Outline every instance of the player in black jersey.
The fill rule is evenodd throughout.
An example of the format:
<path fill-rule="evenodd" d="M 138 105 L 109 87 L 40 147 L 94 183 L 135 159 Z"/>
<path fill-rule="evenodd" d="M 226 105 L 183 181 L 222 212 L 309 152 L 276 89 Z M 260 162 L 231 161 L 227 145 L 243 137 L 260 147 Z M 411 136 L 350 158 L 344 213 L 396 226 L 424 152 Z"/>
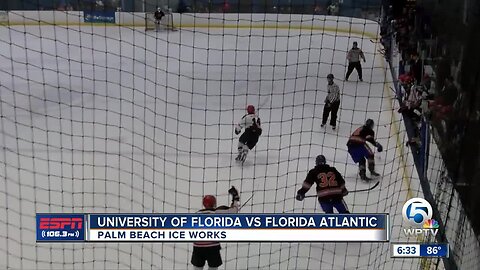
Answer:
<path fill-rule="evenodd" d="M 194 242 L 193 246 L 194 246 L 192 255 L 191 262 L 195 270 L 203 269 L 205 262 L 207 262 L 210 270 L 216 269 L 223 264 L 222 259 L 220 253 L 221 247 L 219 242 L 213 241 L 205 241 L 201 242 Z M 199 211 L 199 213 L 212 214 L 221 214 L 228 213 L 226 214 L 238 213 L 240 208 L 240 199 L 239 194 L 236 188 L 233 185 L 228 191 L 229 194 L 232 195 L 232 202 L 230 206 L 221 206 L 217 207 L 216 197 L 212 195 L 207 195 L 203 197 L 202 203 L 205 208 Z"/>
<path fill-rule="evenodd" d="M 373 130 L 374 125 L 374 121 L 372 119 L 368 119 L 363 126 L 356 129 L 350 137 L 347 143 L 348 151 L 355 163 L 359 163 L 359 174 L 362 180 L 370 180 L 372 179 L 366 176 L 366 160 L 368 163 L 368 167 L 371 175 L 376 177 L 380 175 L 375 171 L 375 166 L 374 153 L 371 149 L 367 144 L 368 142 L 375 146 L 378 152 L 383 152 L 383 147 L 380 143 L 375 140 L 375 134 Z"/>
<path fill-rule="evenodd" d="M 318 200 L 324 212 L 328 214 L 334 213 L 333 212 L 334 207 L 340 213 L 350 213 L 343 199 L 348 193 L 348 191 L 345 186 L 345 182 L 341 174 L 333 167 L 326 164 L 326 158 L 322 155 L 316 156 L 316 166 L 309 171 L 306 178 L 303 183 L 302 188 L 297 191 L 296 199 L 301 202 L 305 197 L 306 192 L 311 188 L 314 183 L 316 184 L 316 188 Z"/>

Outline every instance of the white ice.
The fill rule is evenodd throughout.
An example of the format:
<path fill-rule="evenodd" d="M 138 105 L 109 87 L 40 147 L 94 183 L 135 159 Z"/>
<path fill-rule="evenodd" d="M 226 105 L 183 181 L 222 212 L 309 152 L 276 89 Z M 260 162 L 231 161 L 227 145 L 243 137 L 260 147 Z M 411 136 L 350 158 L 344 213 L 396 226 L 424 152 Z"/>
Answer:
<path fill-rule="evenodd" d="M 244 201 L 254 195 L 243 209 L 242 213 L 322 213 L 315 198 L 299 202 L 293 199 L 316 155 L 321 154 L 345 176 L 348 190 L 370 187 L 357 179 L 357 167 L 348 155 L 345 144 L 349 135 L 368 118 L 375 119 L 377 136 L 386 151 L 376 154 L 377 169 L 382 175 L 379 187 L 370 192 L 353 193 L 345 198 L 352 213 L 389 213 L 392 225 L 391 241 L 415 241 L 401 237 L 400 229 L 402 225 L 401 208 L 409 193 L 415 197 L 419 191 L 411 156 L 402 146 L 405 138 L 401 117 L 396 114 L 389 72 L 376 44 L 367 37 L 330 32 L 280 29 L 185 29 L 175 32 L 146 32 L 138 28 L 90 26 L 0 26 L 0 180 L 0 254 L 0 268 L 71 268 L 108 269 L 126 268 L 185 269 L 190 267 L 191 244 L 35 244 L 35 212 L 120 212 L 153 213 L 194 212 L 200 209 L 203 194 L 215 194 L 221 204 L 229 204 L 227 190 L 232 185 L 238 187 Z M 420 259 L 391 259 L 390 243 L 232 243 L 222 245 L 223 269 L 408 269 L 419 267 Z M 243 166 L 234 161 L 238 137 L 234 135 L 233 126 L 243 115 L 247 104 L 256 105 L 265 131 Z M 327 73 L 333 73 L 343 93 L 338 130 L 320 128 Z M 356 40 L 366 54 L 363 83 L 358 82 L 355 71 L 348 82 L 344 82 L 346 52 Z"/>

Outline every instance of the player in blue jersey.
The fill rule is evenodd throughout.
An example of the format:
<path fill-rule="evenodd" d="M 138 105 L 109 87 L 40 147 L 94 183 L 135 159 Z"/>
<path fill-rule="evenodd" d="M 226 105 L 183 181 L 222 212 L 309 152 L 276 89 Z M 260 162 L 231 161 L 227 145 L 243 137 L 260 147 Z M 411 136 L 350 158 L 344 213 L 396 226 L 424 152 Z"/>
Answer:
<path fill-rule="evenodd" d="M 378 152 L 383 152 L 383 147 L 380 143 L 375 140 L 375 134 L 373 130 L 374 125 L 374 121 L 372 119 L 368 119 L 363 126 L 356 129 L 350 137 L 347 143 L 348 150 L 354 162 L 359 164 L 359 174 L 362 180 L 368 181 L 372 179 L 366 176 L 366 160 L 368 163 L 368 168 L 370 172 L 371 176 L 376 177 L 380 175 L 375 170 L 375 166 L 374 153 L 371 149 L 367 144 L 368 142 L 375 146 Z"/>
<path fill-rule="evenodd" d="M 303 201 L 305 195 L 315 182 L 318 200 L 324 212 L 328 214 L 334 213 L 334 207 L 340 213 L 349 213 L 349 211 L 343 197 L 347 195 L 348 191 L 345 186 L 345 181 L 341 174 L 333 167 L 326 164 L 326 158 L 322 155 L 316 156 L 316 166 L 308 172 L 307 176 L 303 183 L 302 188 L 297 191 L 296 199 L 299 201 Z"/>
<path fill-rule="evenodd" d="M 193 251 L 192 255 L 191 262 L 195 270 L 203 269 L 205 262 L 207 262 L 210 270 L 214 270 L 223 264 L 222 259 L 220 253 L 221 247 L 219 241 L 204 241 L 202 242 L 194 242 L 193 247 Z M 238 213 L 240 208 L 240 197 L 237 189 L 233 185 L 228 191 L 229 194 L 232 195 L 232 202 L 230 206 L 221 206 L 217 207 L 216 197 L 212 195 L 207 195 L 203 197 L 202 203 L 205 208 L 199 211 L 198 213 L 211 214 L 231 214 Z"/>

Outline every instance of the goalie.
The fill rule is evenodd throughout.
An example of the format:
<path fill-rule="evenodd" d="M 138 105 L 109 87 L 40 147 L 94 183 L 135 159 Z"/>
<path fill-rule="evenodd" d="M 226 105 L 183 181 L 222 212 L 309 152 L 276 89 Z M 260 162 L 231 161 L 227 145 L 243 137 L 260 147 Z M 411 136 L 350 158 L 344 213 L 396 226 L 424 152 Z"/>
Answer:
<path fill-rule="evenodd" d="M 236 158 L 237 162 L 238 161 L 244 162 L 249 151 L 255 147 L 258 141 L 259 137 L 262 133 L 260 118 L 255 114 L 255 107 L 252 105 L 247 105 L 247 114 L 242 117 L 242 118 L 235 128 L 235 134 L 239 135 L 244 127 L 245 129 L 244 133 L 240 136 L 238 144 L 238 154 Z"/>
<path fill-rule="evenodd" d="M 157 8 L 157 9 L 154 14 L 155 23 L 156 29 L 157 32 L 161 30 L 162 18 L 164 18 L 166 14 L 165 13 L 161 8 Z"/>
<path fill-rule="evenodd" d="M 205 241 L 203 242 L 194 242 L 193 247 L 193 251 L 192 255 L 191 262 L 195 270 L 203 269 L 206 261 L 210 269 L 216 269 L 223 264 L 220 252 L 221 247 L 219 242 L 209 242 Z M 232 195 L 232 202 L 230 207 L 226 206 L 221 206 L 217 207 L 216 197 L 212 195 L 207 195 L 203 198 L 202 202 L 204 209 L 200 210 L 199 213 L 212 214 L 234 214 L 239 212 L 240 206 L 240 199 L 238 191 L 233 185 L 228 191 L 229 194 Z"/>

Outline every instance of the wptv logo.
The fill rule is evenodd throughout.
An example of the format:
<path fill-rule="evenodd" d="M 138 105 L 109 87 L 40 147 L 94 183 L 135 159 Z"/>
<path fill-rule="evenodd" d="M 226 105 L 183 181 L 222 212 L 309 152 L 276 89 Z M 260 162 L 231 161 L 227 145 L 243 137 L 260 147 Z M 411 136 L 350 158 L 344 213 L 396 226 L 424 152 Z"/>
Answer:
<path fill-rule="evenodd" d="M 404 228 L 403 231 L 406 236 L 416 236 L 420 235 L 429 236 L 429 235 L 434 237 L 438 234 L 439 225 L 436 220 L 432 219 L 433 211 L 431 205 L 425 199 L 421 198 L 412 198 L 405 203 L 402 210 L 402 214 L 405 221 L 415 227 L 412 228 Z"/>

